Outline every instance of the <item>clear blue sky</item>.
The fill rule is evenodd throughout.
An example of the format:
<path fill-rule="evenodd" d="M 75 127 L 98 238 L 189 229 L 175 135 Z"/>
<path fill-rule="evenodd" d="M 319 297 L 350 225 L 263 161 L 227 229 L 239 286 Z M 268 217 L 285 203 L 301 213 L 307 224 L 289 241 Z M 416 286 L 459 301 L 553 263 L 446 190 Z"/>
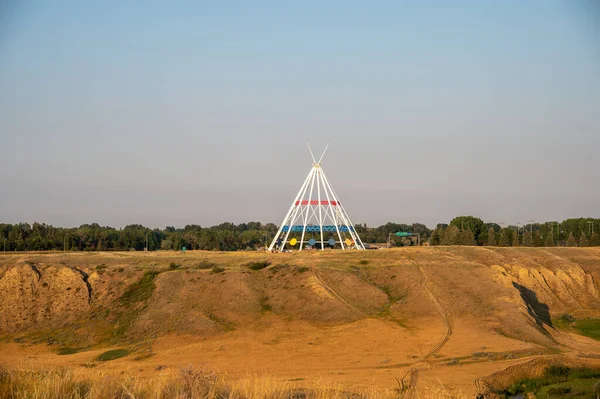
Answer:
<path fill-rule="evenodd" d="M 304 1 L 300 2 L 204 1 L 26 1 L 0 1 L 0 222 L 37 221 L 69 226 L 90 222 L 120 226 L 135 222 L 151 226 L 257 221 L 279 223 L 311 166 L 306 141 L 318 152 L 330 141 L 323 167 L 353 220 L 370 224 L 420 221 L 432 226 L 461 214 L 473 214 L 489 221 L 509 223 L 600 215 L 600 8 L 592 1 Z"/>

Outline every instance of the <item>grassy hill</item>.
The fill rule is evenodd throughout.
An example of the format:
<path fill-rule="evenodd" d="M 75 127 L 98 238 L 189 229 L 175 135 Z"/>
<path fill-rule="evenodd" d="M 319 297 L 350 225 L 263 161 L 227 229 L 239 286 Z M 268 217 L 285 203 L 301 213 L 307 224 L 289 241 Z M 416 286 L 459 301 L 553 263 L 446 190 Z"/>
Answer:
<path fill-rule="evenodd" d="M 529 248 L 425 247 L 369 251 L 335 251 L 271 254 L 254 252 L 50 253 L 19 253 L 0 256 L 0 348 L 0 366 L 7 370 L 66 369 L 76 372 L 133 373 L 140 378 L 156 377 L 191 367 L 220 376 L 234 385 L 251 378 L 270 378 L 274 387 L 282 383 L 298 389 L 324 389 L 328 392 L 381 392 L 381 396 L 458 397 L 499 389 L 521 374 L 539 374 L 541 365 L 557 362 L 578 366 L 596 365 L 600 358 L 598 337 L 600 313 L 600 248 Z"/>

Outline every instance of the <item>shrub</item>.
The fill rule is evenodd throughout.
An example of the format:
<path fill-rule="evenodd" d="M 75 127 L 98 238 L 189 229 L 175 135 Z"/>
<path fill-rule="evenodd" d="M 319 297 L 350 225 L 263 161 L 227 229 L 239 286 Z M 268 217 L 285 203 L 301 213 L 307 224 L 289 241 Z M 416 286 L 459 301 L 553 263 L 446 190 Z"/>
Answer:
<path fill-rule="evenodd" d="M 571 371 L 570 367 L 559 365 L 551 365 L 544 370 L 544 375 L 550 379 L 555 379 L 559 381 L 566 381 Z"/>
<path fill-rule="evenodd" d="M 107 268 L 108 266 L 104 264 L 102 264 L 97 266 L 96 265 L 95 270 L 102 270 Z"/>
<path fill-rule="evenodd" d="M 252 262 L 247 264 L 248 268 L 252 270 L 260 270 L 267 267 L 272 263 L 268 261 L 260 261 L 258 262 Z"/>
<path fill-rule="evenodd" d="M 369 261 L 367 260 L 363 260 L 365 259 L 361 260 L 360 259 L 359 264 L 364 265 L 370 264 L 369 263 Z"/>
<path fill-rule="evenodd" d="M 221 273 L 225 271 L 225 268 L 217 265 L 214 265 L 211 270 L 211 272 L 216 274 L 217 273 Z"/>
<path fill-rule="evenodd" d="M 108 361 L 113 360 L 127 356 L 129 354 L 128 350 L 124 349 L 116 349 L 114 350 L 110 350 L 103 353 L 97 357 L 98 362 L 99 361 Z"/>
<path fill-rule="evenodd" d="M 308 267 L 302 266 L 297 269 L 299 273 L 303 273 L 309 271 L 310 269 Z"/>
<path fill-rule="evenodd" d="M 64 348 L 59 348 L 57 352 L 58 355 L 68 355 L 77 353 L 81 351 L 82 350 L 78 348 L 68 347 L 62 347 Z"/>
<path fill-rule="evenodd" d="M 196 269 L 201 269 L 205 270 L 213 268 L 215 265 L 216 264 L 206 261 L 202 261 L 200 262 L 193 267 Z"/>
<path fill-rule="evenodd" d="M 557 317 L 557 320 L 565 321 L 566 322 L 570 322 L 568 323 L 575 321 L 575 319 L 572 315 L 568 314 L 564 313 L 566 314 L 561 314 L 561 315 Z"/>
<path fill-rule="evenodd" d="M 169 265 L 169 270 L 175 270 L 179 268 L 180 266 L 180 265 L 173 262 Z"/>

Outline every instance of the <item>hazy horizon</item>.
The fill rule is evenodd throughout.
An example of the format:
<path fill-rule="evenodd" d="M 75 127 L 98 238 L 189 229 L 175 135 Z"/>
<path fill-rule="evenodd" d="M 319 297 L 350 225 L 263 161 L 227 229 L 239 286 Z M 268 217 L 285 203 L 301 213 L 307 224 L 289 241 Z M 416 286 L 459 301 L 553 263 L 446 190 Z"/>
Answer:
<path fill-rule="evenodd" d="M 219 224 L 254 221 L 280 223 L 312 165 L 306 142 L 318 153 L 330 142 L 322 167 L 354 223 L 425 223 L 429 228 L 460 215 L 473 215 L 490 222 L 510 224 L 600 216 L 600 45 L 600 9 L 593 1 L 421 2 L 304 2 L 300 4 L 228 2 L 219 4 L 183 2 L 178 7 L 160 2 L 81 3 L 73 1 L 21 2 L 0 3 L 0 223 L 43 222 L 63 227 L 95 222 L 116 227 L 137 223 L 152 227 Z"/>

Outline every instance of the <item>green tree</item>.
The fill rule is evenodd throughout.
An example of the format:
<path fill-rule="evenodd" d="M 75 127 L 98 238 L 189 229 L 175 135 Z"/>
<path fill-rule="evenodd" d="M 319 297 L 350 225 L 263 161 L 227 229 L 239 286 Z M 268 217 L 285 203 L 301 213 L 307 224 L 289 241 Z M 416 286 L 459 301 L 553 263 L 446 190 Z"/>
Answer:
<path fill-rule="evenodd" d="M 519 236 L 518 231 L 513 231 L 512 234 L 512 238 L 511 243 L 512 241 L 512 246 L 514 246 L 515 247 L 520 245 L 519 238 Z"/>
<path fill-rule="evenodd" d="M 579 246 L 582 247 L 586 247 L 590 246 L 590 242 L 585 233 L 583 231 L 580 236 L 579 242 Z"/>
<path fill-rule="evenodd" d="M 532 245 L 532 236 L 530 232 L 529 231 L 525 231 L 523 234 L 522 246 L 531 247 Z"/>
<path fill-rule="evenodd" d="M 477 245 L 476 244 L 476 243 L 474 235 L 472 231 L 468 228 L 463 230 L 460 233 L 459 242 L 460 240 L 460 245 L 471 246 Z"/>
<path fill-rule="evenodd" d="M 448 226 L 445 230 L 441 241 L 443 246 L 444 245 L 459 245 L 460 241 L 460 232 L 458 228 L 458 227 L 451 225 L 452 226 Z"/>
<path fill-rule="evenodd" d="M 545 247 L 554 247 L 555 245 L 552 231 L 549 231 L 546 237 L 544 244 Z"/>
<path fill-rule="evenodd" d="M 571 247 L 576 247 L 577 245 L 577 241 L 574 236 L 572 232 L 568 234 L 570 235 L 569 236 L 566 243 L 566 246 Z"/>
<path fill-rule="evenodd" d="M 510 246 L 510 241 L 507 229 L 502 229 L 500 233 L 500 236 L 498 241 L 498 245 L 502 247 L 506 247 Z"/>
<path fill-rule="evenodd" d="M 488 246 L 496 246 L 497 244 L 496 242 L 494 228 L 492 227 L 490 227 L 488 231 L 487 247 Z"/>
<path fill-rule="evenodd" d="M 470 229 L 476 240 L 480 234 L 483 230 L 484 223 L 481 219 L 471 216 L 461 216 L 453 218 L 449 225 L 453 225 L 457 227 L 462 231 L 466 229 Z"/>
<path fill-rule="evenodd" d="M 591 235 L 590 242 L 590 246 L 600 246 L 600 236 L 598 233 L 594 233 Z"/>
<path fill-rule="evenodd" d="M 544 245 L 541 235 L 539 231 L 535 231 L 534 233 L 533 240 L 533 245 L 536 247 L 543 247 Z"/>
<path fill-rule="evenodd" d="M 438 231 L 438 229 L 435 229 L 431 234 L 430 238 L 429 239 L 429 244 L 432 246 L 436 246 L 440 245 L 440 234 Z"/>

